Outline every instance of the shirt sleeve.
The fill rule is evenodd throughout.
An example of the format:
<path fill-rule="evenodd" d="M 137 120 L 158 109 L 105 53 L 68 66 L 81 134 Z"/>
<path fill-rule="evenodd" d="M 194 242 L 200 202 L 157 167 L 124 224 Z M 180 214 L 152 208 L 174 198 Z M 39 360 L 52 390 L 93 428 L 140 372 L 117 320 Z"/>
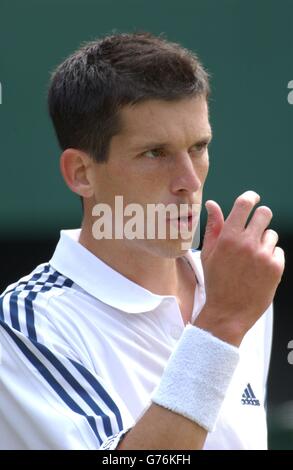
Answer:
<path fill-rule="evenodd" d="M 48 450 L 61 449 L 115 449 L 124 435 L 130 428 L 130 420 L 122 414 L 119 398 L 102 379 L 79 362 L 51 349 L 40 342 L 26 331 L 22 331 L 21 325 L 14 325 L 4 322 L 3 308 L 0 319 L 0 449 L 44 449 Z"/>
<path fill-rule="evenodd" d="M 101 445 L 100 450 L 115 450 L 118 446 L 121 441 L 130 430 L 131 428 L 127 429 L 129 430 L 124 430 L 111 437 Z"/>

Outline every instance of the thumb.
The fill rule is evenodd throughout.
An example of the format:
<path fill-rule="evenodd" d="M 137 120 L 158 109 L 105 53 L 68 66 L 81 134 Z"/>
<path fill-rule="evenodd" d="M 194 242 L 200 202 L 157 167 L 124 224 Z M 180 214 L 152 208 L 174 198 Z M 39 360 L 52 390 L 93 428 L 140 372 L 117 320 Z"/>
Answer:
<path fill-rule="evenodd" d="M 206 227 L 205 234 L 203 242 L 202 253 L 203 257 L 207 257 L 212 250 L 221 231 L 223 227 L 224 223 L 224 219 L 222 211 L 219 205 L 214 201 L 210 200 L 206 202 L 205 206 L 207 210 L 208 215 Z"/>

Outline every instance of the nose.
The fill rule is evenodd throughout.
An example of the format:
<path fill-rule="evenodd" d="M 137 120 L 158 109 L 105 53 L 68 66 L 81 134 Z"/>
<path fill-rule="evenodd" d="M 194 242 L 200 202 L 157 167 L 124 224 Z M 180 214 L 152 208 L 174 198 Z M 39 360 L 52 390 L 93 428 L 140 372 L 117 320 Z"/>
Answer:
<path fill-rule="evenodd" d="M 171 186 L 171 192 L 174 193 L 182 192 L 191 193 L 196 192 L 202 187 L 202 182 L 194 163 L 188 152 L 178 155 L 172 169 Z"/>

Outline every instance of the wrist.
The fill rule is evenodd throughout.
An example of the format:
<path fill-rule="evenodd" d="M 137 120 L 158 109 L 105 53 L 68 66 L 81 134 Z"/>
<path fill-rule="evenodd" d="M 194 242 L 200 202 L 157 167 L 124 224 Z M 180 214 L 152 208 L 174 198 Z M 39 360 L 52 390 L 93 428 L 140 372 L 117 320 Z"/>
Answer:
<path fill-rule="evenodd" d="M 246 332 L 243 326 L 239 321 L 235 319 L 235 315 L 231 314 L 227 315 L 226 314 L 224 319 L 219 308 L 211 308 L 207 306 L 204 306 L 196 320 L 194 321 L 193 325 L 206 331 L 211 333 L 214 336 L 234 346 L 239 347 L 244 336 Z M 227 314 L 227 311 L 224 312 Z"/>
<path fill-rule="evenodd" d="M 207 431 L 213 431 L 222 404 L 239 359 L 239 350 L 232 345 L 222 341 L 205 331 L 189 324 L 186 328 L 168 362 L 160 382 L 152 397 L 152 401 L 195 422 Z"/>

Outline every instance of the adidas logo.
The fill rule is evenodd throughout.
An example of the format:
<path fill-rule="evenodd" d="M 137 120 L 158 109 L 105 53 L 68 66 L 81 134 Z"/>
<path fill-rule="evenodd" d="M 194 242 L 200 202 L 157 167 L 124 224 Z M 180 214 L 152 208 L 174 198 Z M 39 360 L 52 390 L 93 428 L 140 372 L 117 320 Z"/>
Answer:
<path fill-rule="evenodd" d="M 260 406 L 260 403 L 258 399 L 256 399 L 256 398 L 250 384 L 248 383 L 242 395 L 241 403 L 244 405 L 247 405 Z"/>

